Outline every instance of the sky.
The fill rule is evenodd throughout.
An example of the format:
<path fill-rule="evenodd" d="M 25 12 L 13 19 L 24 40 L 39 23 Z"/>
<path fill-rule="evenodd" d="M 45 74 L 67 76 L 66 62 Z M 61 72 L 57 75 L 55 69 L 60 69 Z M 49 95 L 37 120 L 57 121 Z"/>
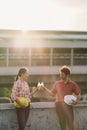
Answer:
<path fill-rule="evenodd" d="M 28 30 L 66 30 L 83 31 L 87 31 L 87 0 L 0 0 L 0 29 L 9 29 Z"/>

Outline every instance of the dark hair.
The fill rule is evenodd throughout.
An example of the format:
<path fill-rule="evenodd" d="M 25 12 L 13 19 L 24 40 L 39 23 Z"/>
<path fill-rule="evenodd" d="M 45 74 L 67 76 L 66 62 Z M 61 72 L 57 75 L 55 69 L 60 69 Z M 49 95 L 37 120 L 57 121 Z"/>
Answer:
<path fill-rule="evenodd" d="M 67 66 L 65 65 L 61 67 L 60 70 L 62 72 L 66 74 L 66 75 L 70 75 L 70 68 Z"/>
<path fill-rule="evenodd" d="M 19 77 L 27 71 L 27 68 L 22 67 L 22 69 L 21 67 L 16 77 L 16 81 L 17 81 Z"/>

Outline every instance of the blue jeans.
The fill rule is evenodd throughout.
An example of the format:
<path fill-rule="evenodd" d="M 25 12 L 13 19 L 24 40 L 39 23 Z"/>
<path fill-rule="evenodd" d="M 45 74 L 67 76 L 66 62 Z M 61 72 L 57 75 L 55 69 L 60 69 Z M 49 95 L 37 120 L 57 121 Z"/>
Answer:
<path fill-rule="evenodd" d="M 24 108 L 16 108 L 17 116 L 19 128 L 19 130 L 24 130 L 29 116 L 30 110 L 30 104 L 28 107 Z"/>

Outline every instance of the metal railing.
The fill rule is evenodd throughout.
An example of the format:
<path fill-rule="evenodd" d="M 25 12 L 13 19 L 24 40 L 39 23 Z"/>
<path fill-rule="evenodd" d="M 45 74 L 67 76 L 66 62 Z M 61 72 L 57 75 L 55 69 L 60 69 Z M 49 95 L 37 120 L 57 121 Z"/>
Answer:
<path fill-rule="evenodd" d="M 0 97 L 0 103 L 12 103 L 11 99 L 7 97 Z"/>

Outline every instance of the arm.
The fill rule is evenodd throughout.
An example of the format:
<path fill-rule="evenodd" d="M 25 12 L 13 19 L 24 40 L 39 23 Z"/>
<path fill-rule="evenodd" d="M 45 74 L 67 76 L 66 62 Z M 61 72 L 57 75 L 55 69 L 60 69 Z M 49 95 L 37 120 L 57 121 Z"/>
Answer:
<path fill-rule="evenodd" d="M 15 102 L 22 108 L 24 108 L 26 106 L 19 100 L 18 95 L 18 90 L 19 92 L 18 85 L 15 81 L 12 91 L 12 94 L 11 94 L 13 102 L 15 103 Z"/>
<path fill-rule="evenodd" d="M 77 99 L 79 102 L 81 95 L 80 94 L 78 96 L 77 94 Z"/>
<path fill-rule="evenodd" d="M 42 87 L 41 88 L 51 96 L 55 96 L 55 94 L 50 90 L 44 86 Z"/>
<path fill-rule="evenodd" d="M 31 98 L 38 90 L 38 87 L 36 87 L 30 94 Z"/>
<path fill-rule="evenodd" d="M 79 102 L 81 95 L 79 94 L 77 95 L 75 95 L 77 99 L 75 100 L 73 100 L 73 105 L 75 105 Z"/>
<path fill-rule="evenodd" d="M 73 105 L 77 104 L 79 102 L 81 95 L 80 96 L 81 92 L 77 84 L 75 82 L 74 87 L 74 91 L 73 91 L 75 96 L 76 96 L 77 99 L 74 101 L 73 100 Z"/>

